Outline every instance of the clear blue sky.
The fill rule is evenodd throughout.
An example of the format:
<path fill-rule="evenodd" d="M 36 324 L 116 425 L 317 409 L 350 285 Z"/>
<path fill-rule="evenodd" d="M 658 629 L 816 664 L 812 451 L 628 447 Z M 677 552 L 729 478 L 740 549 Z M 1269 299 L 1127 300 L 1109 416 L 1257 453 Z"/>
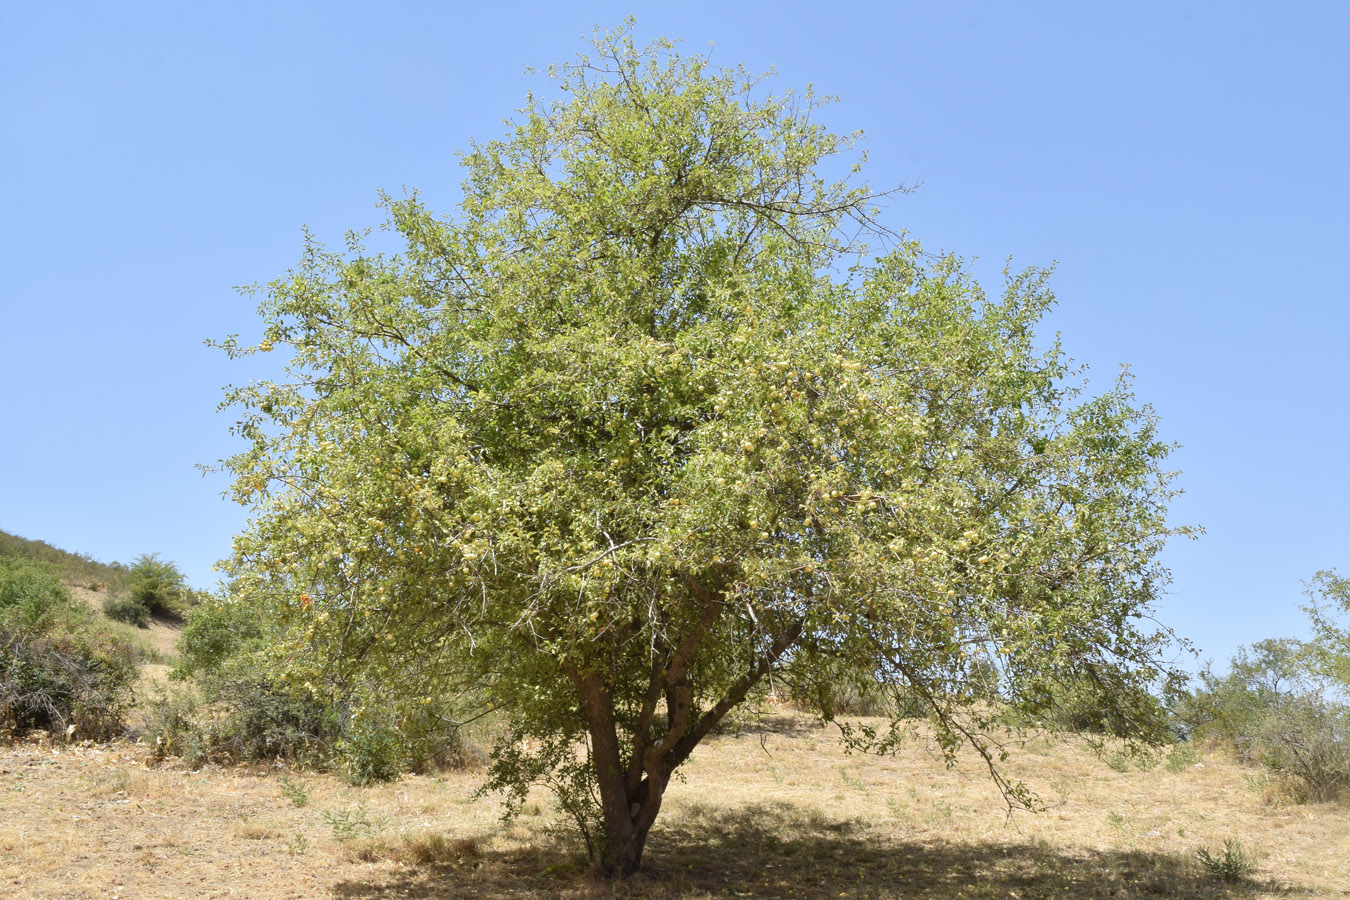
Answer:
<path fill-rule="evenodd" d="M 834 128 L 865 130 L 873 184 L 922 183 L 888 208 L 887 224 L 969 257 L 992 282 L 1009 255 L 1017 265 L 1057 263 L 1060 305 L 1047 327 L 1103 381 L 1130 362 L 1140 396 L 1158 409 L 1184 475 L 1175 520 L 1207 527 L 1207 536 L 1167 551 L 1176 582 L 1160 616 L 1220 662 L 1240 643 L 1302 631 L 1299 582 L 1325 566 L 1350 569 L 1346 264 L 1350 217 L 1350 3 L 1134 2 L 1130 3 L 860 2 L 827 12 L 823 3 L 94 3 L 2 1 L 0 21 L 0 528 L 114 561 L 157 550 L 205 588 L 246 513 L 218 497 L 226 483 L 193 469 L 231 452 L 230 415 L 215 412 L 222 385 L 263 375 L 202 346 L 204 337 L 258 333 L 252 304 L 231 286 L 275 278 L 299 258 L 301 226 L 333 242 L 348 228 L 379 224 L 375 192 L 415 186 L 435 209 L 451 210 L 460 178 L 453 155 L 473 137 L 493 137 L 536 79 L 523 71 L 577 53 L 582 33 L 635 14 L 638 38 L 679 37 L 692 52 L 715 42 L 714 61 L 777 69 L 779 88 L 813 85 L 843 100 L 827 113 Z"/>

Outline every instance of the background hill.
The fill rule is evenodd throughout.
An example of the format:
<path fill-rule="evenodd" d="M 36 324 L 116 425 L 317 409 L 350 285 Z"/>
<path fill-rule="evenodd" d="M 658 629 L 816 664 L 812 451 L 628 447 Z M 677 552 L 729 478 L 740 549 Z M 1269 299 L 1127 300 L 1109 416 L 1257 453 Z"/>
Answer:
<path fill-rule="evenodd" d="M 71 585 L 80 585 L 93 590 L 108 589 L 115 590 L 124 589 L 128 567 L 118 562 L 103 563 L 85 554 L 75 553 L 55 547 L 43 541 L 30 539 L 0 529 L 0 558 L 17 557 L 43 562 L 55 567 L 64 581 Z"/>
<path fill-rule="evenodd" d="M 134 581 L 134 567 L 117 561 L 106 563 L 85 554 L 62 549 L 44 541 L 28 538 L 0 529 L 0 560 L 21 559 L 41 564 L 51 570 L 74 598 L 93 613 L 88 627 L 108 634 L 132 647 L 141 672 L 140 682 L 143 687 L 148 681 L 161 682 L 175 656 L 175 649 L 182 623 L 175 616 L 153 615 L 140 627 L 110 618 L 104 608 L 110 604 L 125 603 L 131 593 Z M 188 601 L 195 601 L 196 594 L 185 592 Z"/>

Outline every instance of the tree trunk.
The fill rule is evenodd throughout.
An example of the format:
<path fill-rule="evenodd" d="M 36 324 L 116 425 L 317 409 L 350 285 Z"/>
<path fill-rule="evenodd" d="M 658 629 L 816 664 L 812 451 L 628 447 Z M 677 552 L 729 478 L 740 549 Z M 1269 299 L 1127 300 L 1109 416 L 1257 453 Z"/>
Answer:
<path fill-rule="evenodd" d="M 606 846 L 602 848 L 599 863 L 602 870 L 606 875 L 625 877 L 635 874 L 640 868 L 642 855 L 648 834 L 648 830 L 629 829 L 626 835 L 609 835 L 607 826 Z"/>
<path fill-rule="evenodd" d="M 596 850 L 597 862 L 606 875 L 630 876 L 638 870 L 648 834 L 659 810 L 668 779 L 659 760 L 650 760 L 655 766 L 648 769 L 648 775 L 630 788 L 627 782 L 609 693 L 597 676 L 583 676 L 577 680 L 591 741 L 591 753 L 601 805 L 604 839 Z"/>

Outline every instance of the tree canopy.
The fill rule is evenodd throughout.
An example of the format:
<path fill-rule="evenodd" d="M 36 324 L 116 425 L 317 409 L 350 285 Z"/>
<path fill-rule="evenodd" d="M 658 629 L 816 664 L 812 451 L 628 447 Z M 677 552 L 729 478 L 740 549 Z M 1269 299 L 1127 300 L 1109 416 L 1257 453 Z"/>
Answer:
<path fill-rule="evenodd" d="M 294 676 L 312 689 L 338 671 L 407 716 L 456 696 L 502 711 L 508 728 L 492 754 L 491 782 L 521 795 L 530 782 L 552 783 L 608 871 L 634 871 L 672 773 L 735 707 L 769 690 L 789 690 L 832 718 L 840 685 L 882 686 L 924 706 L 946 751 L 972 745 L 1015 803 L 1029 798 L 998 775 L 993 719 L 1011 705 L 1034 719 L 1055 702 L 1057 684 L 1084 686 L 1132 738 L 1154 736 L 1162 722 L 1148 696 L 1170 636 L 1150 616 L 1167 576 L 1156 555 L 1174 530 L 1165 521 L 1170 479 L 1154 416 L 1121 381 L 1088 394 L 1055 342 L 1038 347 L 1034 328 L 1052 302 L 1045 270 L 1009 271 L 997 296 L 987 295 L 960 258 L 931 254 L 876 220 L 877 197 L 846 158 L 855 143 L 819 123 L 820 98 L 810 92 L 775 94 L 741 68 L 719 69 L 662 41 L 642 49 L 622 30 L 596 35 L 593 54 L 550 69 L 553 99 L 528 98 L 507 134 L 463 153 L 463 196 L 453 216 L 435 216 L 417 194 L 383 198 L 397 253 L 374 252 L 360 233 L 335 252 L 308 238 L 300 265 L 258 291 L 265 333 L 260 343 L 222 342 L 233 355 L 285 350 L 287 377 L 230 389 L 246 448 L 227 462 L 235 498 L 256 512 L 228 564 L 236 596 L 291 623 L 296 639 L 277 654 L 320 662 Z M 899 719 L 892 728 L 844 728 L 857 748 L 885 751 L 905 734 Z"/>

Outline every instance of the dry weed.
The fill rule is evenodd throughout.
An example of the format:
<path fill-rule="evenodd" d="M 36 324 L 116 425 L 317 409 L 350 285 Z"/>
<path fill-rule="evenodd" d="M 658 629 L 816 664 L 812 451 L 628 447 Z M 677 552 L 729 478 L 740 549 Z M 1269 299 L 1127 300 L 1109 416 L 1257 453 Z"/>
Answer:
<path fill-rule="evenodd" d="M 136 898 L 248 897 L 252 900 L 521 897 L 616 898 L 703 900 L 737 896 L 862 900 L 889 898 L 1098 897 L 1219 898 L 1230 889 L 1199 866 L 1195 850 L 1236 838 L 1258 851 L 1259 868 L 1241 890 L 1253 897 L 1337 897 L 1350 882 L 1350 832 L 1346 807 L 1329 804 L 1283 808 L 1267 805 L 1233 764 L 1203 756 L 1183 768 L 1113 771 L 1090 752 L 1064 745 L 1014 752 L 1009 767 L 1047 800 L 1045 813 L 1008 815 L 984 773 L 973 762 L 948 769 L 920 741 L 897 756 L 880 759 L 844 754 L 829 733 L 802 719 L 788 718 L 713 739 L 690 760 L 687 780 L 672 785 L 662 820 L 651 837 L 644 876 L 617 886 L 593 879 L 574 846 L 556 839 L 556 814 L 545 795 L 529 799 L 529 814 L 503 828 L 499 802 L 472 799 L 479 778 L 465 773 L 410 777 L 397 784 L 358 789 L 325 775 L 306 776 L 307 803 L 296 807 L 281 789 L 280 770 L 208 767 L 194 772 L 172 762 L 146 769 L 146 749 L 125 745 L 0 749 L 0 893 L 6 900 Z M 338 838 L 327 819 L 343 816 L 382 824 L 377 833 Z"/>

